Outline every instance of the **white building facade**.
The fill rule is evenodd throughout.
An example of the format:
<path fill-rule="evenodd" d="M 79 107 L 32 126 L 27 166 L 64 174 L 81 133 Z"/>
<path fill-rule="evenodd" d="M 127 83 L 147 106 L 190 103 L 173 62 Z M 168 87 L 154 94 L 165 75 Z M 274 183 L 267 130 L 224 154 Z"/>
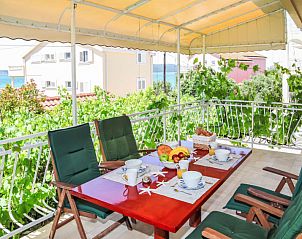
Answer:
<path fill-rule="evenodd" d="M 111 93 L 121 96 L 140 90 L 143 90 L 152 85 L 152 54 L 148 52 L 139 51 L 124 49 L 118 49 L 95 46 L 87 46 L 77 45 L 76 50 L 76 66 L 77 93 L 92 93 L 96 85 Z M 38 88 L 47 96 L 57 96 L 59 93 L 59 89 L 65 88 L 71 92 L 71 51 L 69 45 L 58 43 L 46 43 L 42 42 L 35 47 L 23 57 L 25 66 L 24 67 L 26 81 L 34 80 Z"/>

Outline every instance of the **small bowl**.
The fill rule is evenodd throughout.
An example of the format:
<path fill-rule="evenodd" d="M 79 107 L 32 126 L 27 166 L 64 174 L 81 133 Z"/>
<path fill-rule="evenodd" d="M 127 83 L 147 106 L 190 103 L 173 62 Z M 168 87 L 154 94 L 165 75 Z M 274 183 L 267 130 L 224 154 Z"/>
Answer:
<path fill-rule="evenodd" d="M 162 162 L 165 167 L 169 169 L 176 169 L 176 163 L 172 162 L 164 161 L 166 162 Z"/>
<path fill-rule="evenodd" d="M 142 164 L 142 160 L 138 159 L 131 159 L 126 161 L 125 162 L 125 167 L 128 169 L 140 169 L 140 168 Z"/>
<path fill-rule="evenodd" d="M 202 174 L 200 172 L 194 171 L 187 171 L 182 174 L 182 177 L 184 181 L 187 186 L 187 187 L 192 188 L 196 188 L 200 182 L 200 181 L 202 178 Z"/>
<path fill-rule="evenodd" d="M 225 161 L 223 162 L 227 161 L 230 154 L 230 151 L 225 149 L 216 149 L 215 151 L 215 155 L 218 161 Z"/>

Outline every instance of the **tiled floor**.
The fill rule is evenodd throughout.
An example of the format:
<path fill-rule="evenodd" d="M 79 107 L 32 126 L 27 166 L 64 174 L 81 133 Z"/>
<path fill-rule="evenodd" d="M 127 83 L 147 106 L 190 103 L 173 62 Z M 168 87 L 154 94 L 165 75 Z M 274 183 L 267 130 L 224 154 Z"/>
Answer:
<path fill-rule="evenodd" d="M 262 170 L 263 167 L 268 166 L 274 167 L 297 174 L 298 174 L 302 165 L 302 154 L 292 154 L 274 151 L 254 149 L 252 154 L 240 167 L 202 207 L 202 217 L 204 218 L 210 212 L 214 210 L 224 211 L 231 214 L 235 212 L 228 210 L 224 210 L 223 207 L 230 197 L 241 183 L 248 183 L 263 186 L 274 190 L 280 180 L 280 176 L 273 175 Z M 113 239 L 141 239 L 152 238 L 153 228 L 150 226 L 140 222 L 138 222 L 134 227 L 134 231 L 128 231 L 125 225 L 121 225 L 120 227 L 109 234 L 106 238 Z M 83 224 L 88 237 L 91 238 L 100 232 L 109 225 L 120 218 L 119 214 L 114 214 L 105 220 L 89 220 L 82 218 Z M 58 230 L 55 237 L 59 239 L 68 238 L 76 239 L 80 238 L 76 226 L 75 221 L 73 221 Z M 23 238 L 45 239 L 48 237 L 51 224 L 48 225 L 29 235 Z M 193 229 L 186 223 L 176 234 L 170 233 L 170 238 L 175 239 L 185 238 Z M 289 192 L 288 188 L 286 187 L 283 192 L 288 194 Z"/>

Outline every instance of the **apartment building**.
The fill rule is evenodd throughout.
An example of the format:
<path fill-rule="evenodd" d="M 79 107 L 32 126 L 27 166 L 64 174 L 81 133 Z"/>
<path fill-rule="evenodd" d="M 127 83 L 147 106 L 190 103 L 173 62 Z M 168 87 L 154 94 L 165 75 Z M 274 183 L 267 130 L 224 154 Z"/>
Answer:
<path fill-rule="evenodd" d="M 76 50 L 76 60 L 77 70 L 76 74 L 77 86 L 77 93 L 88 93 L 93 92 L 95 86 L 99 86 L 105 90 L 119 96 L 125 96 L 126 94 L 145 89 L 152 84 L 152 54 L 149 52 L 124 49 L 95 46 L 87 46 L 77 45 Z M 59 89 L 65 88 L 71 92 L 71 50 L 69 45 L 60 43 L 51 43 L 43 42 L 40 43 L 23 56 L 25 81 L 34 80 L 41 91 L 48 96 L 57 96 L 59 93 Z"/>

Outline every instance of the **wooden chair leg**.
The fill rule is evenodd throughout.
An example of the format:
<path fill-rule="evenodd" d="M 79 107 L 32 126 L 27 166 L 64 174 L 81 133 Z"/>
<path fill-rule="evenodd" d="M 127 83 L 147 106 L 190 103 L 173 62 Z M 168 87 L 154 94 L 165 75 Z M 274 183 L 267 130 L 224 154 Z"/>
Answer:
<path fill-rule="evenodd" d="M 58 204 L 57 209 L 53 223 L 52 227 L 50 232 L 49 239 L 53 239 L 55 235 L 56 231 L 60 226 L 58 224 L 62 211 L 63 204 L 66 194 L 66 189 L 63 189 L 61 194 L 60 195 Z"/>
<path fill-rule="evenodd" d="M 131 217 L 131 221 L 134 225 L 135 224 L 137 223 L 136 219 L 132 218 Z"/>
<path fill-rule="evenodd" d="M 271 227 L 270 223 L 268 221 L 268 215 L 265 215 L 262 211 L 262 210 L 258 208 L 254 208 L 256 216 L 259 220 L 261 224 L 262 227 L 266 229 L 270 229 Z"/>
<path fill-rule="evenodd" d="M 251 207 L 247 215 L 246 216 L 246 221 L 249 222 L 253 222 L 254 218 L 256 213 L 255 212 L 254 207 Z"/>
<path fill-rule="evenodd" d="M 122 218 L 116 222 L 115 222 L 110 226 L 92 238 L 95 239 L 99 239 L 104 237 L 114 230 L 118 227 L 125 221 L 125 217 Z"/>
<path fill-rule="evenodd" d="M 133 230 L 132 226 L 128 217 L 124 217 L 125 222 L 128 229 L 128 230 L 132 231 Z"/>
<path fill-rule="evenodd" d="M 92 219 L 96 219 L 97 217 L 95 214 L 82 211 L 79 211 L 79 215 L 85 217 Z M 67 213 L 72 213 L 72 210 L 68 208 L 64 208 L 64 209 L 63 211 Z"/>
<path fill-rule="evenodd" d="M 61 222 L 57 225 L 57 229 L 58 229 L 63 226 L 67 224 L 73 220 L 74 220 L 74 216 L 72 216 L 68 218 Z"/>
<path fill-rule="evenodd" d="M 78 229 L 81 239 L 87 239 L 86 234 L 83 227 L 79 214 L 78 210 L 76 206 L 76 204 L 74 200 L 69 192 L 69 191 L 66 192 L 73 214 L 73 215 L 75 219 Z"/>
<path fill-rule="evenodd" d="M 275 190 L 275 192 L 281 192 L 281 191 L 283 188 L 286 182 L 286 180 L 284 176 Z"/>
<path fill-rule="evenodd" d="M 286 178 L 286 180 L 285 178 L 286 182 L 288 185 L 290 189 L 291 193 L 293 193 L 295 189 L 295 187 L 292 180 L 290 179 L 292 178 Z"/>

